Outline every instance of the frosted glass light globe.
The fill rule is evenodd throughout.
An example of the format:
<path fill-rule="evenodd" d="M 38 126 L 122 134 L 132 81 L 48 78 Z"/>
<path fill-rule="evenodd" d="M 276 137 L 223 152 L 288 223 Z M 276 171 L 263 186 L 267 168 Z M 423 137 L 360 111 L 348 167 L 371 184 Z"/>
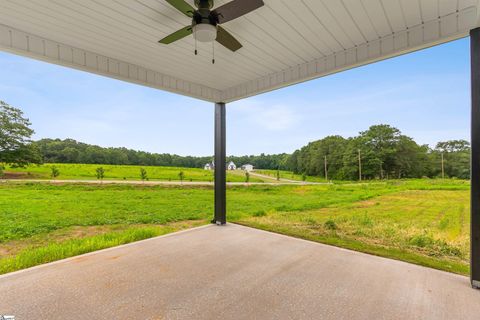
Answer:
<path fill-rule="evenodd" d="M 201 42 L 211 42 L 215 40 L 217 36 L 217 28 L 214 26 L 209 24 L 203 23 L 205 24 L 198 24 L 193 27 L 193 32 L 195 39 Z"/>

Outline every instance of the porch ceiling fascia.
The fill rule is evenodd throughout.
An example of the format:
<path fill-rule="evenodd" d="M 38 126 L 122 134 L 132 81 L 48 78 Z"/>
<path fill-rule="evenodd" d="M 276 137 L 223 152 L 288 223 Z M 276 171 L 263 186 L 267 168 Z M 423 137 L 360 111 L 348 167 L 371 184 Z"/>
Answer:
<path fill-rule="evenodd" d="M 9 27 L 10 26 L 0 25 L 0 49 L 4 51 L 63 66 L 137 84 L 212 102 L 221 100 L 222 95 L 221 91 L 157 72 L 138 65 L 122 61 L 93 52 L 74 47 L 55 41 L 47 39 Z"/>
<path fill-rule="evenodd" d="M 230 102 L 318 78 L 350 69 L 434 46 L 462 38 L 467 37 L 470 31 L 480 25 L 479 17 L 476 7 L 471 7 L 466 9 L 425 23 L 416 27 L 387 36 L 328 56 L 295 66 L 290 68 L 228 89 L 221 92 L 222 100 L 226 102 Z"/>

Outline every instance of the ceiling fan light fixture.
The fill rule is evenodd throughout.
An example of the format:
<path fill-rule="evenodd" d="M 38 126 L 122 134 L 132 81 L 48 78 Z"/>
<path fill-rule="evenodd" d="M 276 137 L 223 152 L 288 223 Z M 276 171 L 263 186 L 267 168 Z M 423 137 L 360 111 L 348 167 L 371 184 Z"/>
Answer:
<path fill-rule="evenodd" d="M 217 35 L 217 30 L 216 26 L 210 24 L 202 23 L 203 24 L 198 24 L 194 26 L 193 27 L 193 32 L 195 39 L 201 42 L 212 42 L 216 39 Z"/>
<path fill-rule="evenodd" d="M 195 41 L 206 42 L 217 42 L 230 51 L 235 52 L 242 48 L 242 44 L 229 32 L 222 27 L 223 23 L 236 19 L 245 15 L 264 6 L 264 0 L 234 0 L 224 3 L 220 6 L 213 9 L 215 0 L 194 0 L 195 8 L 190 4 L 193 0 L 164 0 L 177 10 L 186 16 L 191 19 L 191 24 L 165 37 L 157 42 L 167 45 L 191 35 L 193 35 Z M 196 46 L 195 47 L 195 55 L 197 53 Z"/>

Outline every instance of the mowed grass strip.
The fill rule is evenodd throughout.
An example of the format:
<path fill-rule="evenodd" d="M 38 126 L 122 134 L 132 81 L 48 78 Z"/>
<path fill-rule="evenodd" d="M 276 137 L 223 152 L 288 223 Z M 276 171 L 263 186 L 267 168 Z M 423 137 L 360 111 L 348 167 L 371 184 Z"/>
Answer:
<path fill-rule="evenodd" d="M 96 180 L 96 169 L 101 166 L 105 171 L 105 180 L 141 180 L 140 173 L 140 168 L 145 168 L 149 181 L 180 181 L 179 173 L 184 172 L 184 181 L 194 181 L 213 182 L 213 171 L 206 170 L 199 168 L 190 168 L 151 166 L 117 165 L 93 164 L 45 164 L 41 165 L 31 165 L 25 168 L 15 168 L 6 166 L 6 173 L 17 173 L 16 178 L 29 179 L 51 179 L 51 168 L 54 166 L 59 170 L 60 174 L 55 180 Z M 245 182 L 245 173 L 237 169 L 237 171 L 227 171 L 227 182 Z M 264 182 L 264 180 L 257 177 L 250 177 L 250 182 Z"/>
<path fill-rule="evenodd" d="M 468 182 L 451 180 L 412 180 L 357 184 L 330 185 L 246 186 L 228 187 L 228 220 L 311 240 L 322 242 L 460 273 L 468 272 L 468 213 Z M 75 255 L 150 237 L 192 226 L 207 223 L 213 215 L 213 187 L 124 185 L 97 185 L 71 184 L 55 185 L 40 183 L 1 183 L 0 188 L 0 274 Z"/>

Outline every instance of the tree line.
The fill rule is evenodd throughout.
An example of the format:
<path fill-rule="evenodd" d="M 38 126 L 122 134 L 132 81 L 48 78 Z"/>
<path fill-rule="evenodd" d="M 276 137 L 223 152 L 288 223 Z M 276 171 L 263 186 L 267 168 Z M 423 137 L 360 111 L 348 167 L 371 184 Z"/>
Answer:
<path fill-rule="evenodd" d="M 312 142 L 300 149 L 295 151 L 287 160 L 284 166 L 293 172 L 315 176 L 325 176 L 329 179 L 344 180 L 404 178 L 439 177 L 452 177 L 468 179 L 470 175 L 470 144 L 464 140 L 455 140 L 437 143 L 435 147 L 431 148 L 427 145 L 419 145 L 411 138 L 402 134 L 399 129 L 386 125 L 373 125 L 368 130 L 360 132 L 357 136 L 349 138 L 338 136 L 329 136 L 317 141 Z"/>
<path fill-rule="evenodd" d="M 33 142 L 35 148 L 39 150 L 43 162 L 48 163 L 74 163 L 97 164 L 128 165 L 151 166 L 167 166 L 197 168 L 203 168 L 206 163 L 212 162 L 213 156 L 196 157 L 192 156 L 181 156 L 173 154 L 163 153 L 152 153 L 124 148 L 102 147 L 84 143 L 71 139 L 59 140 L 61 139 L 43 139 Z M 277 169 L 282 161 L 284 162 L 288 155 L 284 154 L 271 155 L 261 154 L 260 155 L 236 156 L 231 156 L 227 157 L 227 161 L 232 161 L 239 166 L 246 164 L 251 164 L 258 168 L 271 169 Z"/>
<path fill-rule="evenodd" d="M 373 125 L 368 130 L 360 132 L 358 136 L 347 138 L 339 136 L 331 136 L 312 142 L 291 154 L 285 154 L 237 156 L 231 156 L 226 160 L 235 162 L 239 166 L 249 163 L 260 169 L 287 170 L 311 176 L 325 176 L 329 179 L 342 180 L 436 177 L 453 177 L 468 179 L 470 172 L 470 144 L 464 140 L 455 140 L 437 143 L 434 149 L 426 145 L 419 145 L 411 138 L 402 134 L 399 129 L 386 125 Z M 152 153 L 124 148 L 105 148 L 80 142 L 70 139 L 43 139 L 33 143 L 40 152 L 42 160 L 47 163 L 75 163 L 156 166 L 167 166 L 201 168 L 207 163 L 212 161 L 212 156 L 199 157 Z"/>
<path fill-rule="evenodd" d="M 470 144 L 464 140 L 454 140 L 438 143 L 433 149 L 426 145 L 419 145 L 411 138 L 402 134 L 400 130 L 391 126 L 383 124 L 373 126 L 354 137 L 346 138 L 336 135 L 312 142 L 291 154 L 256 155 L 227 157 L 227 161 L 233 161 L 238 166 L 250 164 L 259 169 L 288 170 L 302 175 L 321 176 L 329 179 L 344 180 L 437 177 L 452 177 L 468 179 L 470 175 Z M 212 156 L 199 157 L 178 155 L 165 153 L 152 153 L 124 148 L 106 148 L 76 141 L 72 139 L 44 139 L 37 141 L 30 140 L 34 132 L 30 127 L 31 123 L 20 110 L 0 100 L 0 175 L 4 164 L 23 166 L 32 163 L 72 163 L 183 167 L 200 168 L 213 160 Z"/>

